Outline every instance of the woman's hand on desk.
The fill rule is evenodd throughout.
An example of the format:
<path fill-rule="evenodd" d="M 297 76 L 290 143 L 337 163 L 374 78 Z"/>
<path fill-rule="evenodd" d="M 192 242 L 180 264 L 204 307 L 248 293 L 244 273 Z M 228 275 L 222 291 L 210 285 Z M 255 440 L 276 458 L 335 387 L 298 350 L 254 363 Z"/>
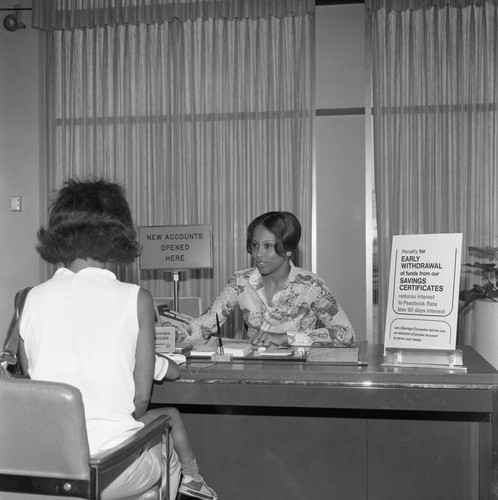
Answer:
<path fill-rule="evenodd" d="M 272 345 L 279 346 L 288 345 L 288 339 L 286 333 L 278 333 L 265 331 L 261 331 L 252 336 L 249 343 L 258 347 L 267 347 Z"/>

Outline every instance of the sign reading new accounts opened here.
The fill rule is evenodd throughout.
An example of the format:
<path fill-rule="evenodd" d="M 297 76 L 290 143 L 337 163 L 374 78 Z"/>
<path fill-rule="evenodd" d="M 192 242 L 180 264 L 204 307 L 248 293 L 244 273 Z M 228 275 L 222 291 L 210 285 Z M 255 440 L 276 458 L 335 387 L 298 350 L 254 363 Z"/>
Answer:
<path fill-rule="evenodd" d="M 140 257 L 140 269 L 164 269 L 174 271 L 187 269 L 212 268 L 211 224 L 205 225 L 146 226 L 139 227 L 139 240 L 142 250 Z"/>

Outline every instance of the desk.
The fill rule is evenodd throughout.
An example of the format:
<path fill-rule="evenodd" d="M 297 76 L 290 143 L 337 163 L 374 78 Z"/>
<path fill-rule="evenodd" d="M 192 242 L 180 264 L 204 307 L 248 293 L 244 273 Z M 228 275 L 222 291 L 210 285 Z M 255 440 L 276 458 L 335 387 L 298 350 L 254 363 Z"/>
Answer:
<path fill-rule="evenodd" d="M 167 381 L 154 386 L 151 404 L 176 406 L 182 413 L 194 446 L 201 472 L 223 500 L 272 500 L 285 499 L 308 500 L 433 500 L 489 500 L 498 498 L 498 372 L 469 346 L 461 347 L 467 373 L 420 369 L 381 367 L 383 346 L 369 346 L 368 366 L 338 366 L 282 361 L 219 363 L 209 366 L 209 361 L 196 361 L 182 368 L 181 378 L 174 382 Z"/>

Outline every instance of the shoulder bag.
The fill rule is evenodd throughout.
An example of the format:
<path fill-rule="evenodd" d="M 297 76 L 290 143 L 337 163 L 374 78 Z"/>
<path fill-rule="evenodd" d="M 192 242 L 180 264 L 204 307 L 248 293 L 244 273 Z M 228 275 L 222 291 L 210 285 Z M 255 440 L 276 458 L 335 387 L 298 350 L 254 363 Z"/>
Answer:
<path fill-rule="evenodd" d="M 28 287 L 19 291 L 15 297 L 15 309 L 5 338 L 3 347 L 0 353 L 0 378 L 10 378 L 21 373 L 17 354 L 18 354 L 20 338 L 19 329 L 19 325 L 22 312 L 26 298 L 32 287 Z"/>

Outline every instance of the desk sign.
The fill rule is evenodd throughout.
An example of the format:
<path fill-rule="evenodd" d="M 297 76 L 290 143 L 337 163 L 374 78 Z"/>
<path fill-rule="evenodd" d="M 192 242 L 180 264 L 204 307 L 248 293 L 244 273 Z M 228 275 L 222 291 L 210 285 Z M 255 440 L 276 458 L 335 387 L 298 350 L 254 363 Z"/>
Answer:
<path fill-rule="evenodd" d="M 212 268 L 211 225 L 177 225 L 175 226 L 144 226 L 139 228 L 139 240 L 142 250 L 140 257 L 140 269 L 165 269 L 174 271 L 186 269 Z"/>
<path fill-rule="evenodd" d="M 175 337 L 176 333 L 174 327 L 156 327 L 155 346 L 155 352 L 162 354 L 175 353 Z"/>
<path fill-rule="evenodd" d="M 388 302 L 386 314 L 385 337 L 384 342 L 385 348 L 397 348 L 455 350 L 456 340 L 462 240 L 462 233 L 451 234 L 433 234 L 394 236 L 392 245 Z"/>

